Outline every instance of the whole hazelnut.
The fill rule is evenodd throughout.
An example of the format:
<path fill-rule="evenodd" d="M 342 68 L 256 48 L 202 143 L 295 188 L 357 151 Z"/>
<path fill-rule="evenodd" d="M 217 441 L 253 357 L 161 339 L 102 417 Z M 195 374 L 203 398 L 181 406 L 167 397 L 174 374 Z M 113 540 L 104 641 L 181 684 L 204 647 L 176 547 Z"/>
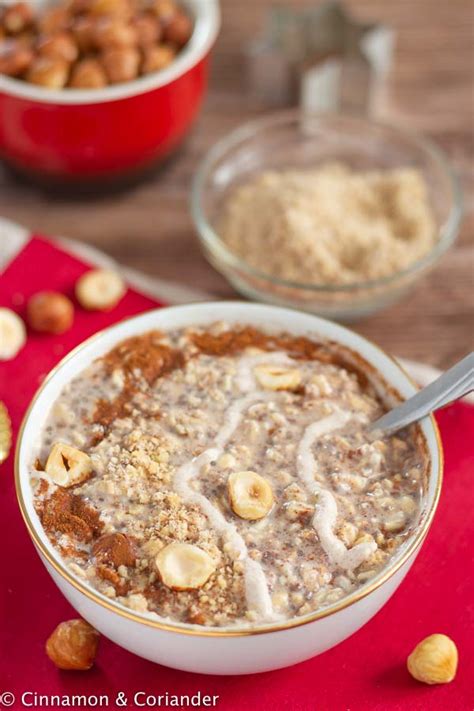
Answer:
<path fill-rule="evenodd" d="M 79 55 L 78 47 L 73 35 L 69 32 L 63 31 L 51 36 L 41 39 L 38 44 L 38 53 L 43 56 L 59 58 L 71 63 L 76 61 Z"/>
<path fill-rule="evenodd" d="M 67 12 L 73 15 L 77 15 L 82 14 L 88 12 L 92 3 L 92 0 L 67 0 L 66 6 Z"/>
<path fill-rule="evenodd" d="M 19 2 L 6 8 L 3 15 L 3 26 L 8 34 L 16 34 L 21 32 L 27 28 L 33 21 L 33 10 L 30 4 L 26 2 Z"/>
<path fill-rule="evenodd" d="M 190 18 L 183 12 L 180 11 L 175 14 L 169 22 L 164 25 L 163 37 L 165 41 L 172 43 L 181 48 L 188 42 L 192 34 L 193 29 L 193 25 Z"/>
<path fill-rule="evenodd" d="M 99 633 L 83 619 L 75 619 L 60 623 L 46 642 L 46 652 L 51 661 L 60 669 L 69 670 L 86 670 L 91 668 L 95 659 L 99 638 Z"/>
<path fill-rule="evenodd" d="M 173 16 L 177 13 L 178 9 L 175 0 L 152 0 L 151 4 L 150 9 L 159 19 L 164 25 L 171 20 Z"/>
<path fill-rule="evenodd" d="M 38 29 L 41 34 L 50 35 L 68 29 L 71 19 L 67 8 L 61 6 L 57 6 L 49 9 L 42 13 L 37 22 Z"/>
<path fill-rule="evenodd" d="M 101 88 L 108 84 L 107 76 L 103 67 L 99 60 L 92 58 L 87 58 L 74 65 L 69 83 L 69 87 L 78 89 Z"/>
<path fill-rule="evenodd" d="M 137 38 L 139 46 L 144 47 L 155 44 L 159 41 L 162 35 L 162 28 L 158 19 L 150 12 L 146 12 L 134 17 L 133 24 L 137 34 Z"/>
<path fill-rule="evenodd" d="M 101 18 L 98 22 L 95 31 L 94 37 L 96 46 L 104 50 L 112 48 L 127 47 L 134 46 L 137 42 L 137 31 L 135 27 L 125 21 L 118 18 Z"/>
<path fill-rule="evenodd" d="M 132 14 L 130 0 L 91 0 L 89 10 L 92 15 L 102 15 L 117 16 L 126 19 L 130 18 Z"/>
<path fill-rule="evenodd" d="M 143 74 L 146 74 L 163 69 L 173 62 L 176 55 L 174 48 L 168 45 L 157 45 L 153 46 L 147 47 L 143 50 L 143 57 L 141 70 Z"/>
<path fill-rule="evenodd" d="M 9 76 L 16 77 L 22 75 L 29 67 L 33 61 L 34 55 L 33 50 L 12 39 L 7 39 L 2 42 L 0 46 L 0 74 L 4 74 Z"/>
<path fill-rule="evenodd" d="M 60 334 L 65 332 L 72 326 L 74 315 L 74 308 L 72 303 L 67 297 L 60 293 L 51 291 L 44 291 L 36 294 L 29 299 L 27 306 L 27 316 L 29 324 L 36 331 L 54 334 Z"/>
<path fill-rule="evenodd" d="M 410 673 L 413 677 L 419 681 L 429 684 L 449 683 L 453 680 L 456 674 L 458 661 L 458 654 L 456 646 L 450 638 L 443 634 L 434 634 L 429 636 L 420 642 L 409 656 L 407 660 L 407 666 Z"/>
<path fill-rule="evenodd" d="M 97 24 L 97 21 L 85 16 L 79 16 L 74 21 L 71 28 L 74 37 L 80 51 L 86 53 L 95 50 L 95 36 Z"/>
<path fill-rule="evenodd" d="M 102 61 L 108 78 L 111 83 L 119 83 L 129 81 L 135 79 L 138 75 L 140 60 L 140 54 L 137 49 L 131 47 L 125 48 L 112 48 L 105 51 L 102 55 Z"/>
<path fill-rule="evenodd" d="M 60 89 L 64 87 L 68 81 L 69 71 L 69 64 L 62 59 L 54 57 L 45 57 L 39 56 L 33 60 L 26 75 L 26 80 L 30 83 L 52 89 Z"/>

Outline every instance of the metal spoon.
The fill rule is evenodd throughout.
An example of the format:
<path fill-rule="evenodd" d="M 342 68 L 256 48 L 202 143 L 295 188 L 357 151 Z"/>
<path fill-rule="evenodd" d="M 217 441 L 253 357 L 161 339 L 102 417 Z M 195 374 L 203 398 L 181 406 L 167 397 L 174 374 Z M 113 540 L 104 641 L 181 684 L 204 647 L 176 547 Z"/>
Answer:
<path fill-rule="evenodd" d="M 369 431 L 389 435 L 417 421 L 474 390 L 474 352 L 472 352 L 430 384 L 410 398 L 369 425 Z"/>

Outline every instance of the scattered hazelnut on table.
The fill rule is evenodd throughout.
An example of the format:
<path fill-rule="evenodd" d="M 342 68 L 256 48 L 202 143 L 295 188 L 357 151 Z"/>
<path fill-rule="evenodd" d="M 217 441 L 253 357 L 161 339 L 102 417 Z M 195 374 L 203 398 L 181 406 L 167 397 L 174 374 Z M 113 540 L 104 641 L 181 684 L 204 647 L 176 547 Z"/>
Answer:
<path fill-rule="evenodd" d="M 120 275 L 113 271 L 102 269 L 88 271 L 80 278 L 76 284 L 76 297 L 83 308 L 90 310 L 108 310 L 114 307 L 121 299 L 125 293 L 126 289 L 125 284 Z"/>
<path fill-rule="evenodd" d="M 69 71 L 69 64 L 62 59 L 55 57 L 40 56 L 34 59 L 28 70 L 26 77 L 30 83 L 52 89 L 60 89 L 64 87 L 68 81 Z"/>
<path fill-rule="evenodd" d="M 21 32 L 31 24 L 33 20 L 33 10 L 31 4 L 27 2 L 20 2 L 10 6 L 5 9 L 2 20 L 5 30 L 10 34 L 16 34 Z"/>
<path fill-rule="evenodd" d="M 68 86 L 72 88 L 82 89 L 93 88 L 100 88 L 106 86 L 108 82 L 104 68 L 99 60 L 92 58 L 79 61 L 73 68 Z"/>
<path fill-rule="evenodd" d="M 102 56 L 103 64 L 108 78 L 111 83 L 120 83 L 130 81 L 134 79 L 138 76 L 140 57 L 138 50 L 133 47 L 124 47 L 120 48 L 112 48 L 105 51 Z"/>
<path fill-rule="evenodd" d="M 34 331 L 56 334 L 61 334 L 68 330 L 72 325 L 74 317 L 74 308 L 72 302 L 64 295 L 58 292 L 50 291 L 44 291 L 33 295 L 29 300 L 27 306 L 27 316 L 29 324 Z"/>
<path fill-rule="evenodd" d="M 26 329 L 22 319 L 11 309 L 0 307 L 0 361 L 6 361 L 14 358 L 24 345 L 26 341 Z"/>
<path fill-rule="evenodd" d="M 458 653 L 455 643 L 447 636 L 443 634 L 434 634 L 427 637 L 418 644 L 409 656 L 407 660 L 407 666 L 410 673 L 416 680 L 429 684 L 438 684 L 451 682 L 455 678 L 458 662 Z"/>
<path fill-rule="evenodd" d="M 191 36 L 193 27 L 191 19 L 184 13 L 178 10 L 173 16 L 169 22 L 165 24 L 163 36 L 165 41 L 174 44 L 180 48 L 184 46 L 189 40 Z"/>
<path fill-rule="evenodd" d="M 69 670 L 87 670 L 91 668 L 95 659 L 99 638 L 99 633 L 83 619 L 75 619 L 60 623 L 46 642 L 46 652 L 51 661 L 60 669 Z"/>
<path fill-rule="evenodd" d="M 76 61 L 79 55 L 79 50 L 76 42 L 71 32 L 63 31 L 50 36 L 48 36 L 39 41 L 38 46 L 38 52 L 40 55 L 54 58 L 58 58 L 71 63 Z"/>
<path fill-rule="evenodd" d="M 144 48 L 143 53 L 143 57 L 141 69 L 142 73 L 146 74 L 163 69 L 172 63 L 176 55 L 176 53 L 173 47 L 166 45 L 155 45 Z"/>

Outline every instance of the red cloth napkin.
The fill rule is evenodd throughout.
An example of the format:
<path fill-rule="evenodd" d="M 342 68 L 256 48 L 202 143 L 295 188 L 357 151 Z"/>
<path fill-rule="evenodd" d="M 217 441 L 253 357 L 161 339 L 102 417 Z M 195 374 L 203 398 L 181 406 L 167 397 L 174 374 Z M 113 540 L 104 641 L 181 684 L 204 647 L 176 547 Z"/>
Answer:
<path fill-rule="evenodd" d="M 58 672 L 44 653 L 44 642 L 58 622 L 77 616 L 55 586 L 35 552 L 18 511 L 14 490 L 12 454 L 0 469 L 0 524 L 2 534 L 0 568 L 1 617 L 0 700 L 2 692 L 12 692 L 18 698 L 11 708 L 21 708 L 20 695 L 27 690 L 45 694 L 108 694 L 113 708 L 118 691 L 124 691 L 131 708 L 134 692 L 182 694 L 205 693 L 219 695 L 218 709 L 290 709 L 296 711 L 388 711 L 395 710 L 464 711 L 473 707 L 473 614 L 474 610 L 473 567 L 474 408 L 458 403 L 438 414 L 446 456 L 445 480 L 440 505 L 429 536 L 411 572 L 387 605 L 358 633 L 325 654 L 288 669 L 245 677 L 215 677 L 179 672 L 140 659 L 102 638 L 96 666 L 88 672 Z M 8 405 L 15 433 L 26 408 L 43 377 L 64 354 L 90 334 L 125 317 L 158 306 L 153 301 L 130 289 L 121 303 L 111 313 L 87 313 L 77 308 L 74 326 L 66 335 L 53 337 L 30 333 L 27 345 L 14 360 L 0 364 L 0 398 Z M 25 299 L 40 289 L 56 289 L 72 296 L 74 281 L 89 267 L 44 239 L 34 237 L 0 278 L 0 304 L 23 313 Z M 447 633 L 458 645 L 460 660 L 456 680 L 448 685 L 430 687 L 414 681 L 406 671 L 405 661 L 409 652 L 424 636 L 436 632 Z"/>

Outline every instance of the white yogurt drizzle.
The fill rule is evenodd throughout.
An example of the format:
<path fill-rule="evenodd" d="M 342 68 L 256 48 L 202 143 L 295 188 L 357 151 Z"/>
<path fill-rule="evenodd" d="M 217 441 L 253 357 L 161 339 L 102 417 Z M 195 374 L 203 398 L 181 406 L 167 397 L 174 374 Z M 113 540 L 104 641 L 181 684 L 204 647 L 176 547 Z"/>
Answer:
<path fill-rule="evenodd" d="M 274 618 L 273 608 L 266 578 L 261 565 L 249 557 L 247 547 L 243 538 L 238 532 L 234 524 L 226 520 L 221 511 L 216 507 L 202 494 L 191 488 L 190 483 L 199 473 L 203 466 L 219 458 L 223 452 L 226 445 L 241 421 L 243 411 L 254 402 L 269 399 L 270 395 L 266 393 L 250 393 L 233 403 L 226 413 L 224 425 L 215 437 L 215 446 L 206 450 L 200 455 L 182 465 L 175 474 L 175 490 L 185 502 L 198 505 L 209 520 L 214 528 L 228 543 L 236 558 L 244 562 L 244 575 L 246 600 L 248 609 L 256 612 L 260 618 L 269 620 Z"/>
<path fill-rule="evenodd" d="M 344 544 L 334 533 L 334 529 L 337 518 L 337 503 L 332 493 L 320 485 L 314 478 L 316 463 L 312 450 L 315 440 L 344 426 L 351 418 L 351 414 L 338 411 L 310 425 L 306 429 L 298 447 L 297 460 L 297 468 L 299 476 L 310 493 L 318 495 L 312 523 L 318 535 L 322 548 L 332 563 L 346 570 L 350 571 L 357 567 L 377 549 L 375 541 L 361 543 L 348 550 Z"/>

